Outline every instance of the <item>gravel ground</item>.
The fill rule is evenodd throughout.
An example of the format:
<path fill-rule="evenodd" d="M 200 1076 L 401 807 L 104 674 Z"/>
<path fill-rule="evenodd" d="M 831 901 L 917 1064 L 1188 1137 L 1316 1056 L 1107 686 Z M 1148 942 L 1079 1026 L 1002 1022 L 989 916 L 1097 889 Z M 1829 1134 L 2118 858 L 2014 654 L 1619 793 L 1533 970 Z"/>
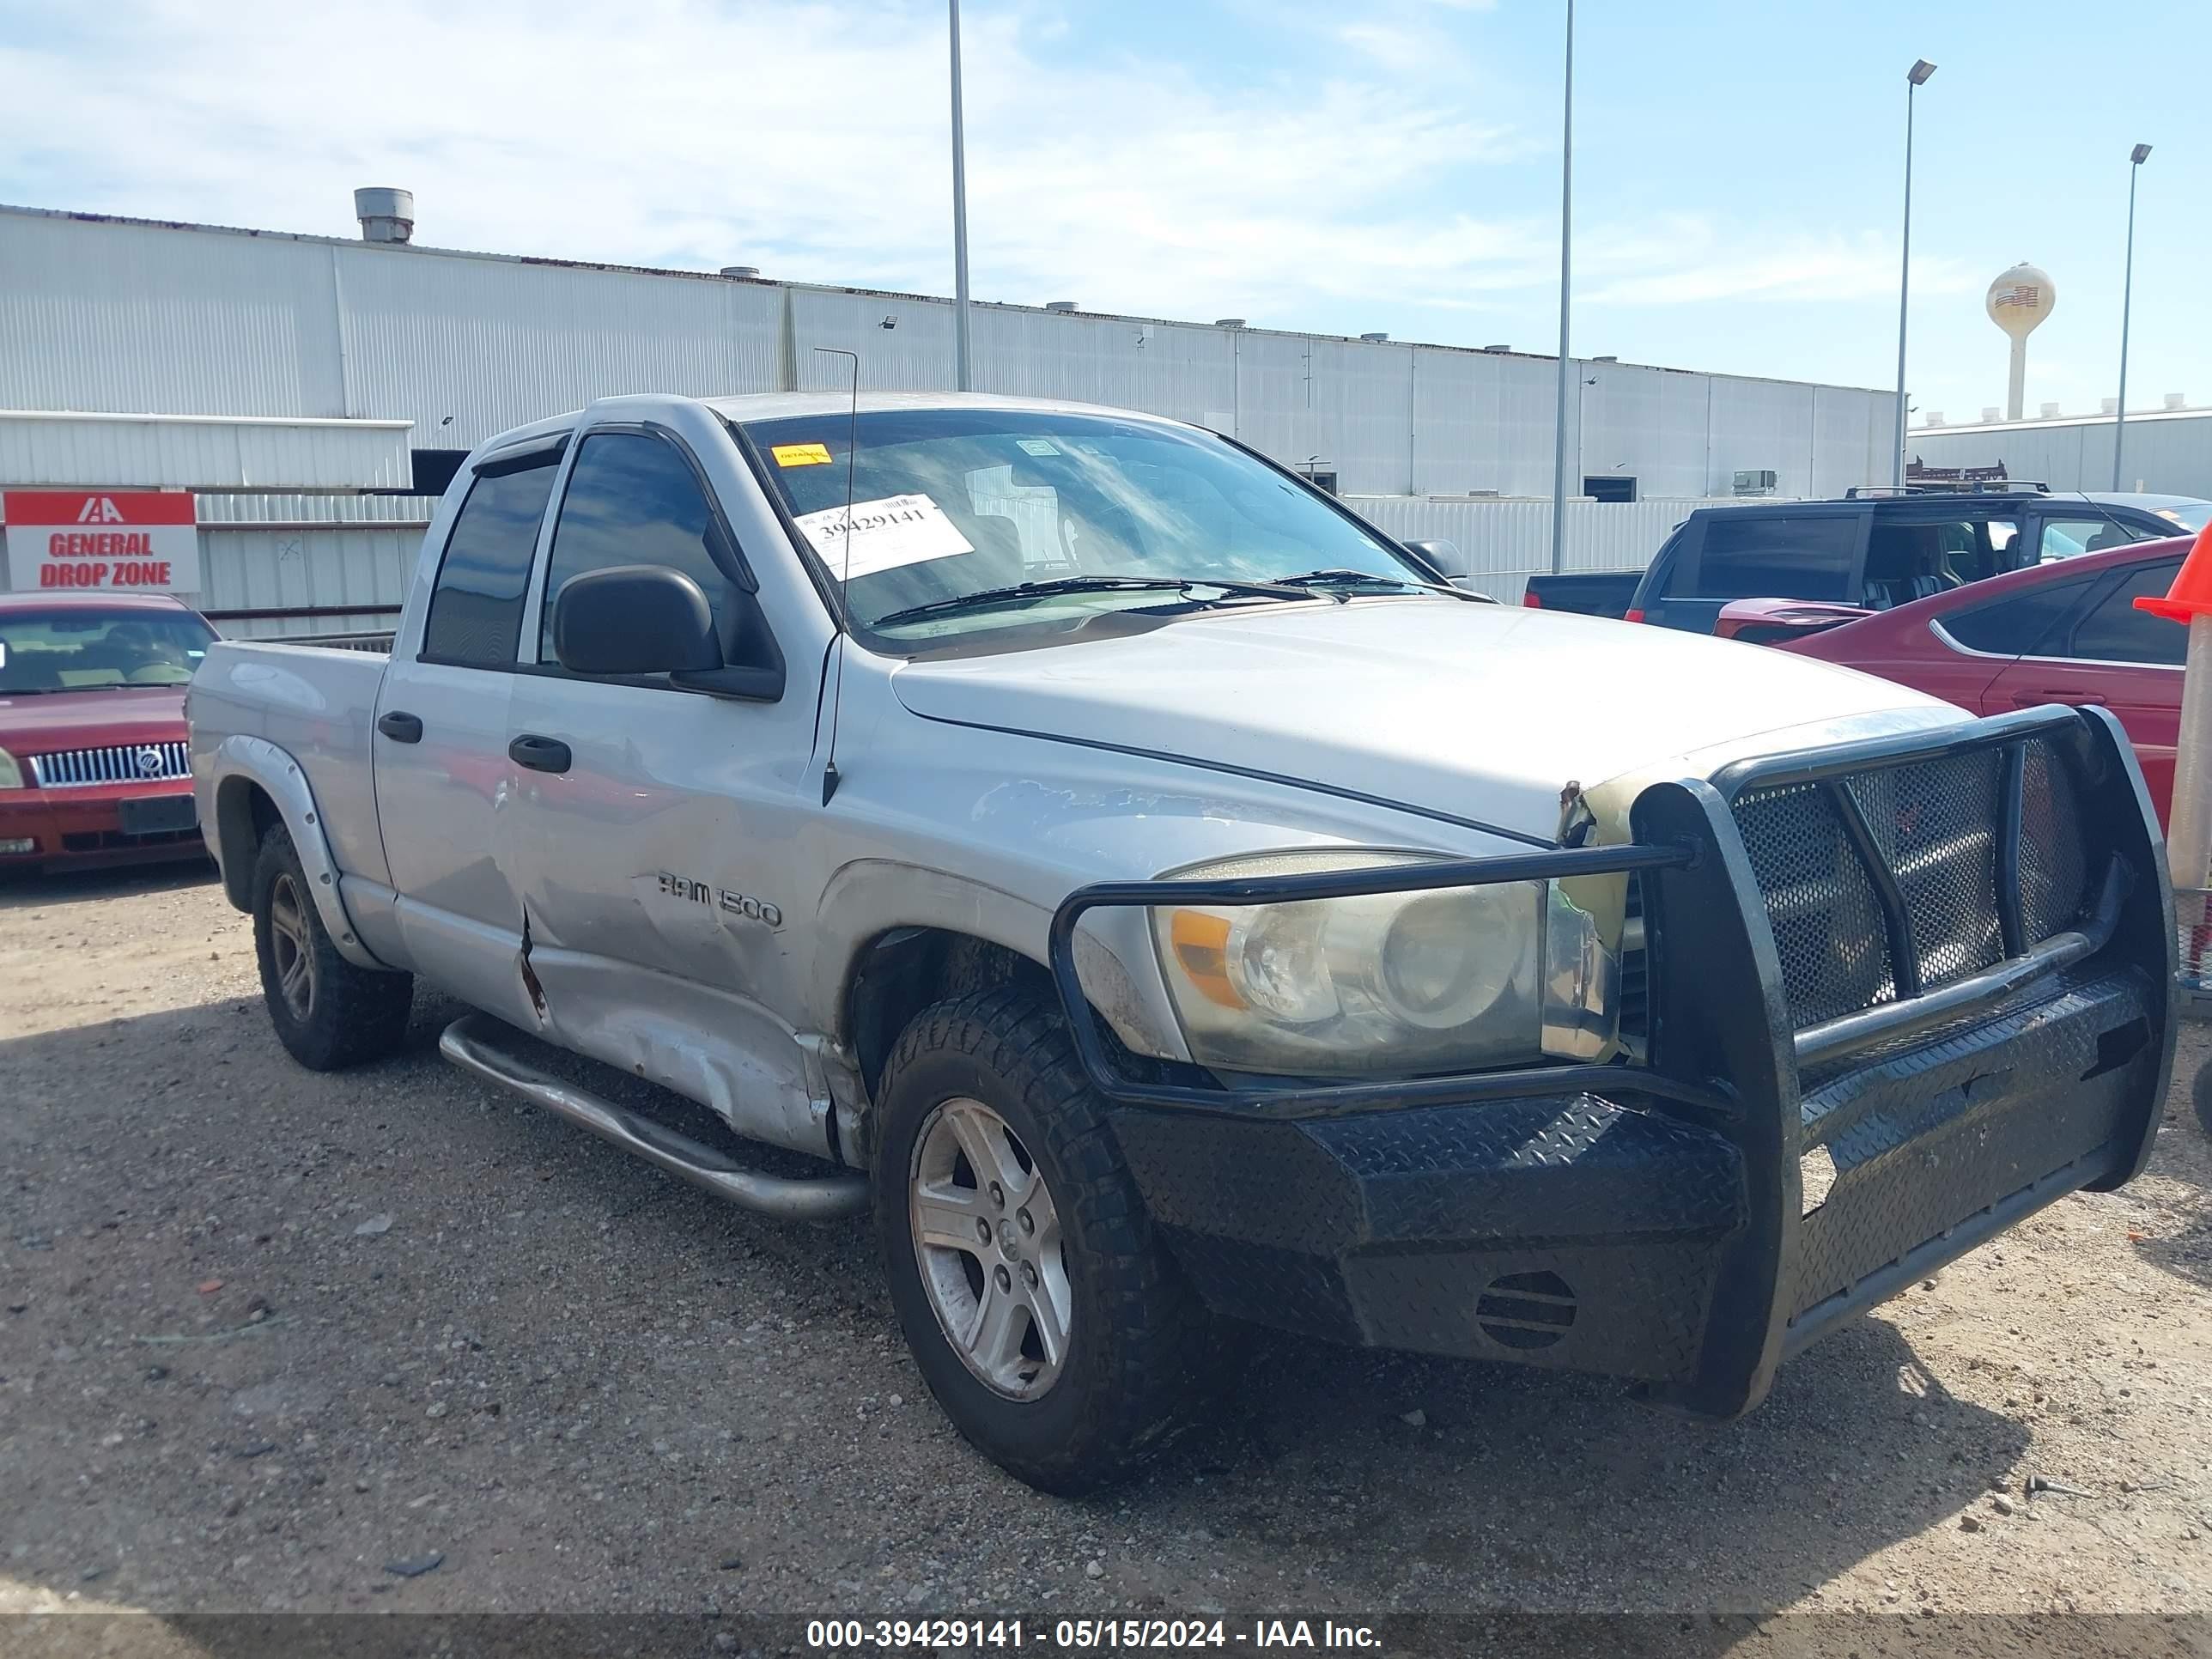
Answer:
<path fill-rule="evenodd" d="M 2212 1611 L 2212 1153 L 2187 1103 L 2206 1042 L 2191 1030 L 2151 1173 L 2119 1194 L 2072 1197 L 1792 1363 L 1758 1413 L 1719 1427 L 1651 1413 L 1602 1382 L 1254 1339 L 1251 1376 L 1218 1430 L 1115 1494 L 1074 1503 L 1032 1494 L 969 1452 L 934 1410 L 899 1341 L 865 1231 L 778 1225 L 736 1212 L 443 1065 L 434 1039 L 455 1007 L 421 995 L 408 1054 L 349 1075 L 311 1075 L 283 1054 L 261 1011 L 248 928 L 200 868 L 64 878 L 0 888 L 0 1609 L 111 1607 L 161 1612 L 386 1609 L 702 1613 L 724 1607 L 896 1616 L 1480 1608 L 1893 1613 Z"/>

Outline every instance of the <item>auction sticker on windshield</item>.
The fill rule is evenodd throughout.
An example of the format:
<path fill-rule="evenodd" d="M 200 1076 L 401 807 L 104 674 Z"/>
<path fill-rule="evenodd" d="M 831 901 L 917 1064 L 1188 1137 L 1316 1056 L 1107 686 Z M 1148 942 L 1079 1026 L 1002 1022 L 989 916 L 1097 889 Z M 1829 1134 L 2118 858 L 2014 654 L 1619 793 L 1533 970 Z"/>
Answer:
<path fill-rule="evenodd" d="M 848 550 L 845 532 L 848 510 L 842 506 L 798 516 L 794 521 L 832 571 L 851 580 L 900 567 L 975 551 L 974 546 L 929 496 L 917 492 L 853 504 Z"/>

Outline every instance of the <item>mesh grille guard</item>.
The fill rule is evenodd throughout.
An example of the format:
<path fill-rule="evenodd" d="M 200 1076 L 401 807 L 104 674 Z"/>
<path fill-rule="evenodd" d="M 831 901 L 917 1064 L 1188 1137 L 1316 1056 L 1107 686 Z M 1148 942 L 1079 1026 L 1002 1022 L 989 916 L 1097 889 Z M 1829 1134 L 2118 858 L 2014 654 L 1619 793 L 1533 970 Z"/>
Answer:
<path fill-rule="evenodd" d="M 1931 1028 L 2101 950 L 2110 939 L 2133 873 L 2116 850 L 2093 860 L 2085 841 L 2083 775 L 2100 771 L 2081 717 L 2069 710 L 2034 710 L 1982 722 L 1930 750 L 1886 743 L 1740 763 L 1713 779 L 1739 831 L 1771 934 L 1800 1065 L 1808 1065 Z"/>

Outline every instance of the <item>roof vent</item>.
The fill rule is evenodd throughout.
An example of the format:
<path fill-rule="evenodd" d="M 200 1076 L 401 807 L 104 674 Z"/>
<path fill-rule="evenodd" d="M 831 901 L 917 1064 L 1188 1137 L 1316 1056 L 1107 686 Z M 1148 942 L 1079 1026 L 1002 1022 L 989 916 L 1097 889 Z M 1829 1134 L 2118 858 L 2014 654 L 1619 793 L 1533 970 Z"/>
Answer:
<path fill-rule="evenodd" d="M 1928 410 L 1924 418 L 1924 424 L 1931 428 L 1942 426 L 1945 422 L 1942 410 Z"/>
<path fill-rule="evenodd" d="M 1047 302 L 1044 308 L 1047 312 L 1062 314 L 1075 313 L 1079 309 L 1078 302 L 1072 300 L 1058 300 Z"/>
<path fill-rule="evenodd" d="M 1214 325 L 1220 328 L 1235 330 L 1246 328 L 1248 325 L 1246 319 L 1231 317 L 1217 319 Z"/>
<path fill-rule="evenodd" d="M 1388 343 L 1389 337 L 1387 331 L 1370 331 L 1362 333 L 1358 337 L 1363 342 L 1375 343 Z"/>
<path fill-rule="evenodd" d="M 1513 349 L 1509 343 L 1494 343 L 1480 348 L 1484 352 L 1492 354 L 1501 354 L 1509 353 Z"/>
<path fill-rule="evenodd" d="M 411 241 L 415 222 L 414 199 L 411 191 L 404 189 L 383 187 L 365 187 L 354 190 L 354 204 L 362 240 L 371 242 L 404 244 Z"/>
<path fill-rule="evenodd" d="M 1980 419 L 1983 423 L 1996 423 L 1999 419 L 2001 411 L 1997 406 L 1983 406 L 1980 415 Z"/>
<path fill-rule="evenodd" d="M 1620 360 L 1616 354 L 1609 354 L 1595 356 L 1585 360 L 1590 362 L 1618 363 Z"/>
<path fill-rule="evenodd" d="M 2061 404 L 2057 402 L 2044 402 L 2039 406 L 2039 417 L 2045 419 L 2054 419 L 2059 417 L 2061 411 Z"/>
<path fill-rule="evenodd" d="M 720 267 L 720 274 L 726 277 L 744 280 L 759 280 L 761 274 L 760 267 L 748 264 L 734 264 Z"/>
<path fill-rule="evenodd" d="M 2106 415 L 2114 415 L 2118 411 L 2119 403 L 2118 398 L 2105 398 L 2100 399 L 2100 413 Z"/>
<path fill-rule="evenodd" d="M 2163 394 L 2163 408 L 2171 410 L 2179 410 L 2186 407 L 2185 393 L 2179 392 L 2172 392 Z"/>

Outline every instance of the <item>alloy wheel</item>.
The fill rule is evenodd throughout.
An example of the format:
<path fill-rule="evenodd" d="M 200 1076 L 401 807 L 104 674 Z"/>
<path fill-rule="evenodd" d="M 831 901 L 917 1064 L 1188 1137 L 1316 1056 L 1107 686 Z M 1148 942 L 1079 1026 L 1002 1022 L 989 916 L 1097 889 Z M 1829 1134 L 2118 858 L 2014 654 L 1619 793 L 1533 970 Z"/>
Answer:
<path fill-rule="evenodd" d="M 973 1098 L 953 1098 L 934 1108 L 917 1136 L 910 1175 L 909 1212 L 916 1259 L 932 1308 L 948 1341 L 973 1374 L 995 1391 L 1014 1400 L 1036 1399 L 1050 1390 L 1066 1358 L 1073 1304 L 1055 1200 L 1034 1158 L 997 1112 Z"/>
<path fill-rule="evenodd" d="M 271 886 L 269 904 L 271 954 L 280 993 L 290 1014 L 297 1020 L 305 1021 L 313 1012 L 316 987 L 314 957 L 304 903 L 294 879 L 289 873 L 278 875 Z"/>

